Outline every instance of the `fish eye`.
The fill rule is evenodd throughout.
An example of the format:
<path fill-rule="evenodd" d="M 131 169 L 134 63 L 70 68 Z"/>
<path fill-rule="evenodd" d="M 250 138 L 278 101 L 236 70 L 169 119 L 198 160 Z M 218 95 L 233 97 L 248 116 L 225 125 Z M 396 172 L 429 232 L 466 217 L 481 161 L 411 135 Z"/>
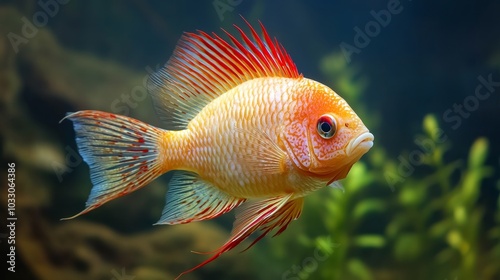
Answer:
<path fill-rule="evenodd" d="M 317 130 L 320 136 L 325 139 L 329 139 L 333 137 L 335 135 L 337 128 L 335 119 L 330 115 L 323 115 L 318 119 L 317 126 Z"/>

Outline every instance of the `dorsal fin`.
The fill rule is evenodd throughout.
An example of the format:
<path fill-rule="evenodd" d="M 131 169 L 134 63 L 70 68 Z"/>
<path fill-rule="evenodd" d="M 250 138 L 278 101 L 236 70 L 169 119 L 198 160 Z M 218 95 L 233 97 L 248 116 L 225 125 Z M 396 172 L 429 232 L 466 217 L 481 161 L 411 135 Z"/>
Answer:
<path fill-rule="evenodd" d="M 231 89 L 244 82 L 252 79 L 264 77 L 280 77 L 299 78 L 300 76 L 295 65 L 283 47 L 276 39 L 272 40 L 263 26 L 259 21 L 263 36 L 261 39 L 249 23 L 245 20 L 250 29 L 253 42 L 239 26 L 234 25 L 241 37 L 240 41 L 223 29 L 224 33 L 228 36 L 232 45 L 214 33 L 208 34 L 202 31 L 195 33 L 185 33 L 180 39 L 172 56 L 163 68 L 151 76 L 148 87 L 160 118 L 166 122 L 168 129 L 176 130 L 185 128 L 190 120 L 204 107 L 214 99 Z"/>

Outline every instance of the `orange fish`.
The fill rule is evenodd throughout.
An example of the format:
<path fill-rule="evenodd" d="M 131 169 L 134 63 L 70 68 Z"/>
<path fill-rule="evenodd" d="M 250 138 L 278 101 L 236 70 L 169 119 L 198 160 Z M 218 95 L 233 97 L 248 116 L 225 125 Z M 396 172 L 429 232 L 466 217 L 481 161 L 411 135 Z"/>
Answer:
<path fill-rule="evenodd" d="M 212 257 L 179 275 L 192 271 L 212 261 L 257 231 L 262 233 L 249 247 L 273 230 L 279 235 L 290 222 L 300 216 L 305 196 L 328 185 L 336 186 L 338 180 L 345 178 L 353 164 L 372 147 L 374 138 L 362 121 L 345 101 L 330 88 L 318 82 L 303 77 L 281 44 L 270 37 L 261 23 L 261 36 L 246 22 L 250 29 L 251 38 L 235 25 L 241 37 L 240 41 L 223 29 L 230 40 L 225 40 L 214 33 L 184 33 L 172 56 L 163 69 L 151 76 L 149 90 L 159 115 L 166 123 L 166 129 L 157 128 L 132 118 L 99 111 L 81 111 L 65 116 L 73 122 L 80 154 L 90 167 L 92 189 L 84 210 L 72 218 L 88 212 L 109 201 L 132 192 L 146 185 L 159 176 L 170 171 L 174 172 L 167 191 L 166 204 L 158 224 L 180 224 L 215 218 L 237 207 L 235 223 L 229 240 L 213 253 Z"/>

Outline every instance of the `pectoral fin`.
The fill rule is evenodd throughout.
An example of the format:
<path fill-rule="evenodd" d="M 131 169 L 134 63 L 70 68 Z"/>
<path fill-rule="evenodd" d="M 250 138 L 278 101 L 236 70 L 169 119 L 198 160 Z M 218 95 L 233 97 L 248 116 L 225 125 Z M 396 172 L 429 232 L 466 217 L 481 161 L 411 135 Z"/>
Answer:
<path fill-rule="evenodd" d="M 238 147 L 236 154 L 238 162 L 248 170 L 255 171 L 264 174 L 278 174 L 284 172 L 286 167 L 287 154 L 276 144 L 276 140 L 271 138 L 267 133 L 254 129 L 247 130 L 239 129 L 235 129 L 234 140 L 242 145 Z"/>

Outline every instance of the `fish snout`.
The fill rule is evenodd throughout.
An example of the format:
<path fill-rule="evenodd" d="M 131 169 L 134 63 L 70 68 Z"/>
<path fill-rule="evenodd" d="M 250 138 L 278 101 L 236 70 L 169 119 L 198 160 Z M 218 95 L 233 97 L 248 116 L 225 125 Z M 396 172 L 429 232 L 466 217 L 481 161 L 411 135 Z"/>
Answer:
<path fill-rule="evenodd" d="M 374 138 L 373 134 L 368 131 L 365 131 L 357 136 L 351 141 L 350 141 L 345 150 L 346 154 L 348 157 L 355 156 L 360 156 L 367 152 L 373 145 Z"/>

